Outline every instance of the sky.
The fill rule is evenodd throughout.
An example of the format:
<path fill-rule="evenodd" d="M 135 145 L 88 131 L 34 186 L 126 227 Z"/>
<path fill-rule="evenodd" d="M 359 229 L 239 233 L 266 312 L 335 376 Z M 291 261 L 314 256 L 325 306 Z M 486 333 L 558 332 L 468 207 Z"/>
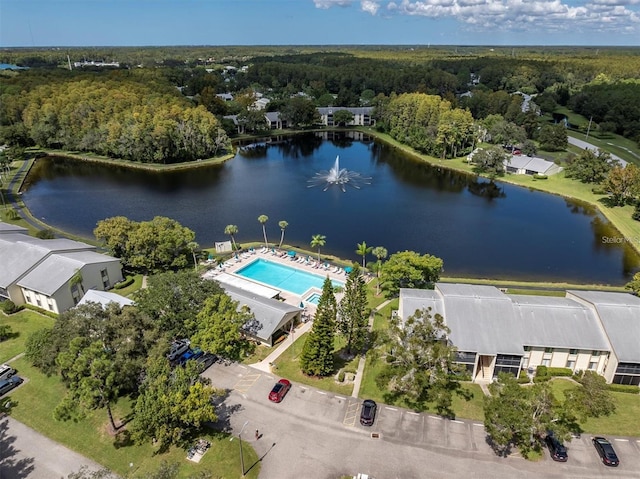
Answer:
<path fill-rule="evenodd" d="M 298 0 L 0 0 L 0 47 L 79 46 L 240 45 L 553 45 L 640 46 L 640 0 Z"/>

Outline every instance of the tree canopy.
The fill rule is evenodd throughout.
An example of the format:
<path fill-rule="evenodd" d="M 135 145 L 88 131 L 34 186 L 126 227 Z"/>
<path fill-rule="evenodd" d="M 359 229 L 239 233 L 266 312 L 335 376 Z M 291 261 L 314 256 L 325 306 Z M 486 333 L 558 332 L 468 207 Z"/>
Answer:
<path fill-rule="evenodd" d="M 400 288 L 425 288 L 432 287 L 434 283 L 438 281 L 443 268 L 443 260 L 437 257 L 427 254 L 422 255 L 413 251 L 405 251 L 392 254 L 388 259 L 381 267 L 380 278 L 382 285 L 382 289 L 392 296 L 398 295 Z"/>
<path fill-rule="evenodd" d="M 328 276 L 324 282 L 321 297 L 319 301 L 311 330 L 306 338 L 300 358 L 300 365 L 301 369 L 305 374 L 313 376 L 325 376 L 333 373 L 334 363 L 334 358 L 333 354 L 334 344 L 334 338 L 336 326 L 337 306 L 332 284 Z"/>

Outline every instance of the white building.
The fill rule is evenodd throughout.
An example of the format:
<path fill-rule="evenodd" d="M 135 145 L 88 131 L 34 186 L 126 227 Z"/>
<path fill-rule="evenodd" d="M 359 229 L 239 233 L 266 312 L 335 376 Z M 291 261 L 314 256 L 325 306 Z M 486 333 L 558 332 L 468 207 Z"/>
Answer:
<path fill-rule="evenodd" d="M 523 368 L 535 368 L 540 365 L 578 370 L 592 370 L 604 376 L 609 383 L 640 385 L 640 298 L 626 293 L 582 291 L 568 291 L 564 297 L 508 295 L 491 286 L 437 283 L 434 290 L 401 289 L 398 315 L 404 320 L 420 309 L 431 308 L 433 314 L 441 314 L 451 331 L 448 340 L 458 349 L 457 360 L 466 367 L 473 381 L 491 381 L 501 372 L 510 372 L 517 376 Z"/>
<path fill-rule="evenodd" d="M 562 168 L 554 163 L 537 157 L 531 157 L 524 155 L 512 155 L 509 159 L 504 162 L 505 167 L 508 173 L 534 175 L 546 175 L 548 176 L 556 174 L 563 170 Z"/>
<path fill-rule="evenodd" d="M 0 297 L 9 299 L 18 305 L 27 303 L 52 312 L 60 313 L 76 305 L 88 289 L 106 290 L 123 280 L 120 259 L 98 253 L 95 246 L 63 238 L 45 240 L 26 235 L 26 229 L 0 222 Z M 81 278 L 80 282 L 74 281 Z"/>
<path fill-rule="evenodd" d="M 374 107 L 321 107 L 316 109 L 320 115 L 322 124 L 326 126 L 335 126 L 333 117 L 335 112 L 345 110 L 353 114 L 353 120 L 346 126 L 371 126 L 375 125 L 375 120 L 371 116 Z"/>

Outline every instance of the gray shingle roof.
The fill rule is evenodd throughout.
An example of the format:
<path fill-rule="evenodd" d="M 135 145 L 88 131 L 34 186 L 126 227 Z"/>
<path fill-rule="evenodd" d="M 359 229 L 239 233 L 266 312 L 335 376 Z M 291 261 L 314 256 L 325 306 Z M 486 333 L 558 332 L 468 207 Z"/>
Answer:
<path fill-rule="evenodd" d="M 258 296 L 241 289 L 225 284 L 221 284 L 225 291 L 234 301 L 238 301 L 240 306 L 247 306 L 253 313 L 260 326 L 256 334 L 258 338 L 268 341 L 273 333 L 284 324 L 294 315 L 302 311 L 302 308 L 285 303 L 281 301 Z"/>
<path fill-rule="evenodd" d="M 510 159 L 505 162 L 505 165 L 513 167 L 519 169 L 524 169 L 534 171 L 541 174 L 545 173 L 554 166 L 554 163 L 537 157 L 530 157 L 522 155 L 512 155 Z"/>
<path fill-rule="evenodd" d="M 68 282 L 73 275 L 85 265 L 90 264 L 110 263 L 119 260 L 115 258 L 92 251 L 82 251 L 78 252 L 65 253 L 52 255 L 47 257 L 37 265 L 26 275 L 16 283 L 20 286 L 49 296 L 52 295 Z M 91 287 L 96 285 L 86 285 Z"/>
<path fill-rule="evenodd" d="M 575 297 L 591 305 L 597 311 L 607 336 L 619 361 L 624 362 L 640 363 L 640 298 L 627 293 L 623 293 L 592 291 L 580 291 L 568 290 L 569 297 Z"/>
<path fill-rule="evenodd" d="M 523 328 L 523 335 L 521 339 L 524 345 L 543 347 L 575 349 L 589 349 L 603 351 L 608 351 L 610 347 L 598 320 L 590 310 L 579 303 L 568 298 L 524 295 L 510 295 L 520 322 Z"/>
<path fill-rule="evenodd" d="M 0 221 L 0 234 L 15 233 L 20 233 L 27 234 L 27 228 L 7 223 Z"/>

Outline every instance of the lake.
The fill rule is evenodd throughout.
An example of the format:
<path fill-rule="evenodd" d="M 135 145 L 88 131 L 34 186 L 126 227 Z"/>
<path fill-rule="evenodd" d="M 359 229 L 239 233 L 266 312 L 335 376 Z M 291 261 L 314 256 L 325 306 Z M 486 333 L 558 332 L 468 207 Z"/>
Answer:
<path fill-rule="evenodd" d="M 263 214 L 269 217 L 266 227 L 269 241 L 278 243 L 280 236 L 279 220 L 288 221 L 284 242 L 308 249 L 312 234 L 326 235 L 326 244 L 322 252 L 362 262 L 355 252 L 357 243 L 364 241 L 370 246 L 384 246 L 391 253 L 408 249 L 443 257 L 446 276 L 455 276 L 623 284 L 640 268 L 640 258 L 628 244 L 605 240 L 619 235 L 602 215 L 588 205 L 515 186 L 492 182 L 419 163 L 393 147 L 356 133 L 316 133 L 280 139 L 239 151 L 235 158 L 223 164 L 184 171 L 157 173 L 56 158 L 40 158 L 30 172 L 22 198 L 34 216 L 56 227 L 90 238 L 97 221 L 119 214 L 140 222 L 158 215 L 173 218 L 196 232 L 196 240 L 203 248 L 230 239 L 224 233 L 226 224 L 238 225 L 237 242 L 262 241 L 262 227 L 256 218 Z M 372 180 L 358 189 L 311 187 L 310 181 L 318 171 L 330 169 L 339 154 L 340 166 Z"/>

